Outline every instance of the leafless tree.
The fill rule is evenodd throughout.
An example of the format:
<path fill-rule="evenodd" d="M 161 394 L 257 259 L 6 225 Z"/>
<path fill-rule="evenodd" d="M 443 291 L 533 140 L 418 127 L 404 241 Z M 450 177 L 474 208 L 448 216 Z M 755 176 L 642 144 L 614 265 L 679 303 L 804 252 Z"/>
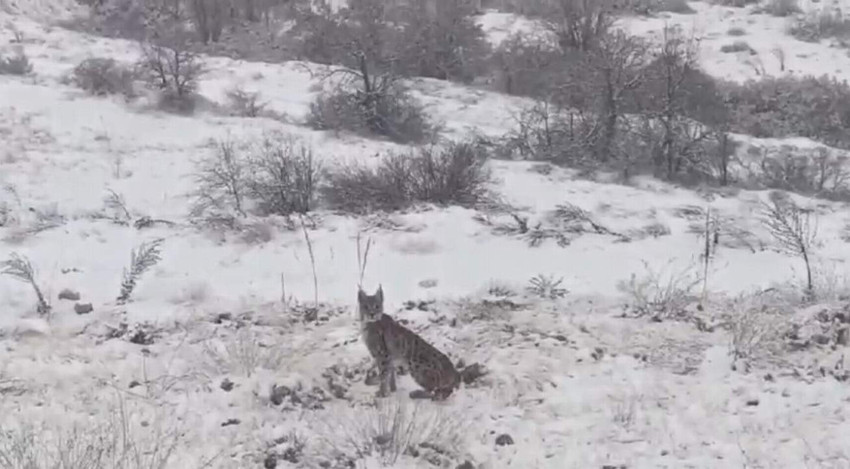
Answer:
<path fill-rule="evenodd" d="M 817 218 L 811 209 L 800 207 L 784 193 L 772 192 L 770 198 L 770 203 L 762 203 L 762 222 L 779 246 L 782 251 L 801 258 L 805 264 L 807 277 L 806 294 L 809 298 L 813 298 L 815 294 L 812 275 L 811 262 L 812 251 L 817 237 Z"/>

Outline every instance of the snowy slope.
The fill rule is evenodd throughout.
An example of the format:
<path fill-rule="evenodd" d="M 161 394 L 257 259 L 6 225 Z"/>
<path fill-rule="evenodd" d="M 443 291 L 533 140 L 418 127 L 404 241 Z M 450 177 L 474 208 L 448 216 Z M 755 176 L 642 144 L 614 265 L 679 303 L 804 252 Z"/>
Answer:
<path fill-rule="evenodd" d="M 352 136 L 318 133 L 300 125 L 316 87 L 302 64 L 259 64 L 210 57 L 200 91 L 211 102 L 223 102 L 225 89 L 236 83 L 258 91 L 287 121 L 233 118 L 206 111 L 192 117 L 173 116 L 111 98 L 93 98 L 63 83 L 63 76 L 87 56 L 109 56 L 132 62 L 137 53 L 134 43 L 90 37 L 47 25 L 17 12 L 0 17 L 21 31 L 36 72 L 32 78 L 0 76 L 0 185 L 13 222 L 0 227 L 0 260 L 14 252 L 30 257 L 55 309 L 49 322 L 37 317 L 30 286 L 0 276 L 0 429 L 40 434 L 39 444 L 31 446 L 22 438 L 5 438 L 41 455 L 52 452 L 55 438 L 69 441 L 73 424 L 114 436 L 124 429 L 144 463 L 119 467 L 261 467 L 267 454 L 279 454 L 278 467 L 318 467 L 338 450 L 353 456 L 365 450 L 391 418 L 406 417 L 416 423 L 412 439 L 440 443 L 390 463 L 392 448 L 360 455 L 359 467 L 451 467 L 467 460 L 482 468 L 695 467 L 850 468 L 847 445 L 849 385 L 829 377 L 812 378 L 806 370 L 834 364 L 844 352 L 803 353 L 749 372 L 732 364 L 727 330 L 701 331 L 688 323 L 624 319 L 621 283 L 655 270 L 662 284 L 676 278 L 694 279 L 700 269 L 700 211 L 708 208 L 747 236 L 724 238 L 711 265 L 706 316 L 725 314 L 723 299 L 770 287 L 788 291 L 804 277 L 800 261 L 779 252 L 757 218 L 766 193 L 741 190 L 728 194 L 690 191 L 641 177 L 630 186 L 585 180 L 562 168 L 543 174 L 535 164 L 494 160 L 495 190 L 534 225 L 566 201 L 581 208 L 606 227 L 629 238 L 588 233 L 561 247 L 553 239 L 533 248 L 522 238 L 493 232 L 511 217 L 458 208 L 430 208 L 377 220 L 320 213 L 318 227 L 310 233 L 319 291 L 314 291 L 313 267 L 303 232 L 258 220 L 257 235 L 227 235 L 195 229 L 187 220 L 193 161 L 211 151 L 217 138 L 254 139 L 271 130 L 304 137 L 328 163 L 369 159 L 397 146 Z M 457 360 L 482 363 L 489 374 L 442 403 L 410 401 L 411 379 L 402 377 L 398 395 L 373 408 L 373 388 L 362 382 L 370 361 L 358 334 L 354 311 L 358 269 L 355 241 L 358 234 L 373 241 L 364 283 L 369 291 L 382 283 L 389 311 Z M 788 73 L 842 73 L 850 60 L 841 50 L 787 38 L 778 18 L 693 2 L 698 15 L 669 15 L 666 20 L 696 25 L 705 67 L 713 74 L 735 79 L 753 78 L 751 67 L 718 50 L 730 25 L 745 24 L 748 41 L 764 56 L 777 44 L 788 50 Z M 523 100 L 430 80 L 412 84 L 433 118 L 444 123 L 450 137 L 474 130 L 490 136 L 503 134 Z M 799 199 L 818 206 L 820 242 L 815 261 L 820 285 L 836 297 L 847 290 L 846 244 L 841 235 L 848 220 L 842 204 Z M 141 280 L 130 304 L 115 303 L 132 247 L 155 238 L 164 238 L 162 261 Z M 169 220 L 175 224 L 138 230 L 103 219 L 103 199 L 110 190 L 122 195 L 132 216 Z M 543 300 L 525 291 L 530 278 L 541 275 L 563 278 L 566 297 Z M 72 302 L 56 299 L 62 289 L 78 291 L 95 312 L 75 315 Z M 666 19 L 635 19 L 625 27 L 650 34 Z M 495 34 L 517 26 L 502 16 L 482 19 Z M 276 403 L 273 386 L 285 386 L 283 404 Z M 39 231 L 39 214 L 58 226 Z M 514 444 L 496 445 L 501 434 L 509 434 Z M 750 139 L 753 145 L 777 145 L 783 142 Z M 1 30 L 0 41 L 11 39 L 12 31 Z"/>

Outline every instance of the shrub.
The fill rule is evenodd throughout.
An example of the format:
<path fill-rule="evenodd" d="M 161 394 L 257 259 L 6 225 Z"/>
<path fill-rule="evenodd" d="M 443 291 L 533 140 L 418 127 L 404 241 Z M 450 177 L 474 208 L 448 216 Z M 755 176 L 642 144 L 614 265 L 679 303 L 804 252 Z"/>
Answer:
<path fill-rule="evenodd" d="M 28 57 L 22 48 L 19 48 L 14 55 L 8 56 L 4 56 L 0 55 L 0 75 L 26 75 L 32 72 L 33 68 L 31 63 Z"/>
<path fill-rule="evenodd" d="M 762 222 L 768 230 L 781 251 L 799 258 L 804 262 L 807 276 L 806 297 L 813 299 L 815 294 L 811 267 L 813 250 L 817 240 L 817 216 L 812 209 L 800 207 L 786 195 L 774 192 L 770 194 L 770 204 L 762 203 Z"/>
<path fill-rule="evenodd" d="M 526 33 L 514 33 L 501 43 L 495 51 L 490 59 L 497 74 L 497 90 L 509 94 L 522 96 L 545 97 L 560 63 L 563 61 L 563 56 L 546 37 L 538 35 L 530 35 Z"/>
<path fill-rule="evenodd" d="M 757 179 L 763 186 L 772 189 L 778 189 L 832 199 L 843 199 L 848 197 L 850 174 L 847 169 L 847 157 L 822 147 L 812 150 L 804 150 L 789 146 L 783 146 L 766 153 L 759 166 L 760 172 Z"/>
<path fill-rule="evenodd" d="M 160 253 L 160 249 L 163 239 L 156 239 L 147 243 L 143 242 L 136 248 L 131 251 L 131 257 L 130 268 L 123 271 L 123 276 L 120 293 L 117 299 L 117 304 L 123 304 L 129 301 L 138 282 L 144 273 L 156 265 L 161 260 Z"/>
<path fill-rule="evenodd" d="M 725 53 L 729 53 L 748 52 L 754 56 L 755 52 L 747 42 L 738 40 L 732 43 L 721 46 L 721 52 Z"/>
<path fill-rule="evenodd" d="M 694 9 L 690 7 L 687 0 L 659 0 L 654 7 L 654 11 L 659 12 L 668 12 L 682 14 L 690 14 L 695 13 Z"/>
<path fill-rule="evenodd" d="M 645 273 L 639 277 L 633 272 L 628 281 L 624 280 L 618 281 L 617 287 L 627 298 L 629 311 L 636 316 L 643 317 L 647 316 L 659 321 L 669 319 L 683 319 L 689 317 L 688 306 L 697 301 L 696 288 L 702 283 L 702 279 L 692 266 L 679 270 L 672 269 L 673 259 L 661 269 L 653 269 L 648 262 L 643 261 Z"/>
<path fill-rule="evenodd" d="M 811 76 L 797 77 L 785 76 L 777 78 L 771 77 L 749 81 L 743 85 L 725 84 L 726 103 L 731 115 L 731 131 L 755 136 L 761 138 L 778 138 L 794 136 L 807 137 L 838 148 L 850 149 L 850 87 L 847 83 L 828 76 L 817 77 Z"/>
<path fill-rule="evenodd" d="M 322 193 L 331 208 L 347 212 L 364 213 L 376 210 L 398 210 L 420 202 L 444 205 L 454 204 L 464 206 L 472 206 L 485 201 L 489 192 L 487 186 L 490 181 L 490 173 L 486 166 L 486 156 L 481 148 L 470 142 L 451 143 L 444 148 L 432 146 L 420 148 L 410 153 L 394 153 L 387 156 L 374 168 L 358 165 L 344 166 L 330 173 L 328 183 Z"/>
<path fill-rule="evenodd" d="M 461 421 L 456 413 L 447 412 L 440 406 L 428 406 L 397 399 L 379 399 L 374 406 L 352 406 L 316 414 L 320 417 L 310 425 L 316 429 L 317 443 L 323 454 L 337 454 L 342 463 L 333 467 L 362 467 L 375 460 L 374 467 L 402 467 L 413 464 L 418 460 L 410 458 L 412 448 L 421 460 L 427 460 L 437 467 L 456 466 L 452 462 L 458 459 L 464 450 L 469 427 L 468 421 Z"/>
<path fill-rule="evenodd" d="M 177 40 L 170 40 L 168 45 L 150 42 L 142 43 L 142 57 L 138 64 L 148 84 L 161 92 L 159 105 L 165 110 L 189 113 L 194 110 L 196 96 L 194 95 L 199 79 L 204 74 L 204 69 L 197 55 L 189 49 L 188 43 Z"/>
<path fill-rule="evenodd" d="M 801 10 L 798 4 L 798 0 L 768 0 L 766 4 L 763 7 L 762 11 L 763 11 L 773 16 L 782 17 L 786 17 L 801 12 Z"/>
<path fill-rule="evenodd" d="M 192 0 L 190 3 L 192 18 L 199 39 L 205 44 L 211 41 L 218 42 L 222 33 L 226 12 L 227 6 L 224 0 Z"/>
<path fill-rule="evenodd" d="M 237 87 L 233 87 L 226 92 L 230 108 L 235 115 L 242 117 L 249 117 L 253 118 L 261 115 L 265 109 L 266 103 L 261 100 L 259 92 L 249 92 Z"/>
<path fill-rule="evenodd" d="M 52 307 L 43 293 L 37 282 L 35 269 L 28 257 L 16 253 L 12 253 L 8 260 L 0 262 L 0 275 L 7 275 L 17 280 L 28 284 L 32 287 L 37 299 L 37 312 L 41 315 L 49 315 L 52 309 Z"/>
<path fill-rule="evenodd" d="M 383 85 L 379 85 L 370 92 L 346 86 L 342 84 L 333 90 L 319 94 L 310 105 L 308 124 L 314 128 L 322 130 L 345 130 L 360 134 L 371 134 L 383 136 L 400 143 L 419 142 L 426 140 L 433 130 L 426 117 L 423 107 L 397 81 Z"/>
<path fill-rule="evenodd" d="M 267 136 L 261 144 L 255 147 L 248 161 L 250 174 L 246 183 L 248 196 L 255 201 L 261 214 L 289 215 L 295 213 L 306 213 L 312 209 L 316 198 L 317 189 L 323 174 L 322 167 L 315 157 L 312 148 L 291 136 Z"/>
<path fill-rule="evenodd" d="M 223 212 L 235 212 L 243 217 L 246 213 L 245 209 L 246 187 L 248 172 L 244 158 L 238 150 L 232 141 L 220 141 L 212 155 L 197 162 L 194 176 L 194 180 L 197 186 L 193 194 L 191 214 L 196 217 L 210 215 L 209 211 Z"/>
<path fill-rule="evenodd" d="M 710 3 L 718 5 L 734 7 L 741 8 L 753 4 L 757 4 L 762 0 L 710 0 Z"/>
<path fill-rule="evenodd" d="M 546 12 L 542 19 L 545 27 L 557 37 L 559 46 L 563 51 L 572 50 L 587 51 L 592 49 L 600 38 L 605 36 L 610 31 L 614 21 L 613 14 L 613 2 L 608 0 L 567 0 L 558 2 Z"/>
<path fill-rule="evenodd" d="M 121 94 L 128 96 L 133 96 L 133 82 L 135 78 L 134 70 L 123 66 L 111 58 L 94 58 L 87 59 L 77 65 L 73 71 L 72 80 L 77 86 L 94 95 L 102 95 Z"/>
<path fill-rule="evenodd" d="M 797 39 L 808 42 L 817 42 L 825 38 L 831 38 L 844 39 L 850 36 L 850 20 L 846 19 L 840 11 L 836 11 L 832 12 L 824 10 L 819 13 L 809 15 L 793 23 L 788 29 L 788 33 Z"/>
<path fill-rule="evenodd" d="M 472 18 L 473 9 L 462 0 L 443 0 L 442 7 L 430 12 L 425 2 L 421 1 L 405 9 L 402 13 L 404 27 L 398 42 L 401 46 L 400 61 L 405 74 L 453 81 L 470 82 L 484 71 L 485 59 L 490 53 L 490 45 L 483 30 Z"/>

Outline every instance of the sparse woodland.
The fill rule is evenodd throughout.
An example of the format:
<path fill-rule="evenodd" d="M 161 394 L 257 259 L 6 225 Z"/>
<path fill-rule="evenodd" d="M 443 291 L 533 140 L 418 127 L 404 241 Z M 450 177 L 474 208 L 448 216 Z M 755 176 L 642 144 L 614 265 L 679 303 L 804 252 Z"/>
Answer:
<path fill-rule="evenodd" d="M 85 14 L 44 27 L 8 20 L 9 47 L 0 47 L 0 91 L 18 104 L 0 111 L 0 135 L 9 142 L 0 159 L 0 346 L 14 357 L 0 366 L 0 412 L 23 408 L 26 418 L 0 422 L 0 469 L 208 468 L 499 467 L 708 467 L 722 460 L 731 467 L 850 467 L 850 454 L 832 436 L 846 433 L 847 348 L 850 344 L 850 277 L 843 273 L 850 222 L 843 214 L 850 199 L 850 86 L 841 74 L 795 69 L 819 45 L 837 63 L 850 45 L 850 22 L 834 7 L 793 0 L 348 0 L 339 5 L 326 0 L 75 0 Z M 406 392 L 375 400 L 376 369 L 360 340 L 354 293 L 365 283 L 383 284 L 390 300 L 386 312 L 451 358 L 464 384 L 446 403 L 419 402 Z M 733 18 L 711 34 L 681 26 L 696 12 L 707 22 Z M 808 47 L 801 54 L 758 29 L 783 19 L 783 38 Z M 61 409 L 70 409 L 67 424 L 50 420 Z M 73 53 L 54 52 L 65 37 Z"/>

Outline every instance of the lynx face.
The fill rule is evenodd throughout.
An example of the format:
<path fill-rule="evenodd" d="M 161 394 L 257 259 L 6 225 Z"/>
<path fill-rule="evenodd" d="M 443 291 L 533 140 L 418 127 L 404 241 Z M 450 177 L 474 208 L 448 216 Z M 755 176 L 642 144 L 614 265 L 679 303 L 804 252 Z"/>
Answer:
<path fill-rule="evenodd" d="M 382 286 L 379 286 L 375 294 L 369 295 L 361 289 L 358 290 L 358 304 L 359 318 L 361 322 L 372 322 L 380 320 L 380 319 L 383 314 L 383 295 Z"/>

